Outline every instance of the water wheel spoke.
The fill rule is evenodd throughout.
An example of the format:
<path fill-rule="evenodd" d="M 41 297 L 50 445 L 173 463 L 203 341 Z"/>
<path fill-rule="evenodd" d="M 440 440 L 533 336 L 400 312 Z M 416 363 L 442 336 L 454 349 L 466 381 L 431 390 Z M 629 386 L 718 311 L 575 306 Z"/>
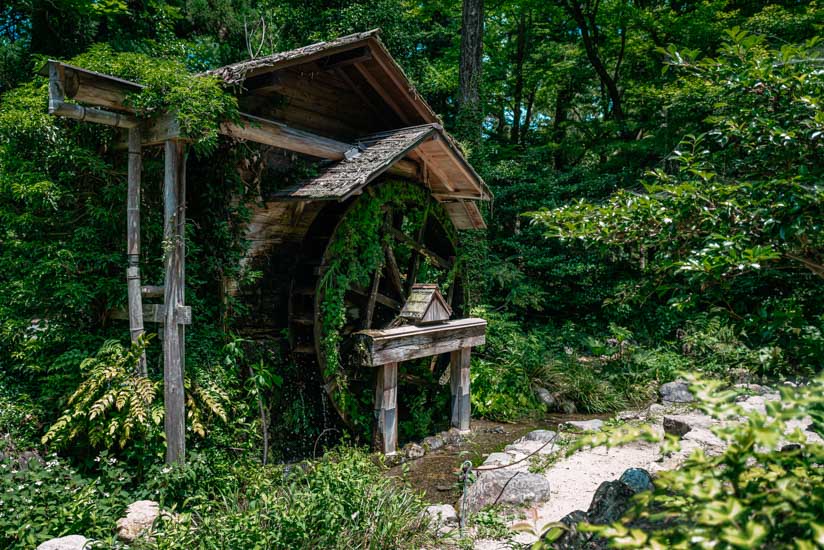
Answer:
<path fill-rule="evenodd" d="M 420 254 L 426 257 L 441 268 L 450 269 L 452 264 L 438 254 L 428 248 L 424 245 L 417 242 L 399 230 L 392 228 L 390 231 L 393 238 L 411 247 Z"/>
<path fill-rule="evenodd" d="M 376 303 L 398 312 L 402 309 L 402 304 L 396 300 L 378 292 L 376 295 Z M 362 297 L 369 297 L 370 290 L 357 286 L 351 286 L 349 290 L 354 293 Z"/>
<path fill-rule="evenodd" d="M 373 317 L 377 298 L 379 284 L 381 277 L 381 270 L 377 269 L 373 275 L 371 286 L 367 301 L 366 312 L 363 325 L 363 329 L 371 329 Z"/>
<path fill-rule="evenodd" d="M 407 273 L 405 283 L 405 295 L 409 295 L 412 287 L 416 281 L 420 264 L 421 254 L 418 253 L 417 248 L 412 247 L 409 261 L 407 269 Z M 430 205 L 428 202 L 424 211 L 421 224 L 416 236 L 415 242 L 421 246 L 426 230 L 428 223 L 428 218 L 430 209 Z"/>

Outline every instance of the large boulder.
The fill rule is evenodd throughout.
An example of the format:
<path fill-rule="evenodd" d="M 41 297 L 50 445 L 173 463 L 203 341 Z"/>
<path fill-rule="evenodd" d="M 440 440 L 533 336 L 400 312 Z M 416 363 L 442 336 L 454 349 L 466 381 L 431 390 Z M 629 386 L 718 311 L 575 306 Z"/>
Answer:
<path fill-rule="evenodd" d="M 149 500 L 143 500 L 134 502 L 128 506 L 125 517 L 117 520 L 117 535 L 120 540 L 127 543 L 132 543 L 138 538 L 150 533 L 154 523 L 160 515 L 160 508 L 157 502 Z"/>
<path fill-rule="evenodd" d="M 540 430 L 534 430 L 528 433 L 517 441 L 535 441 L 545 443 L 551 441 L 556 438 L 557 434 L 556 431 L 539 429 Z"/>
<path fill-rule="evenodd" d="M 91 541 L 85 537 L 80 535 L 71 535 L 62 537 L 51 539 L 42 543 L 37 546 L 36 550 L 84 550 L 89 547 Z"/>
<path fill-rule="evenodd" d="M 547 501 L 550 496 L 550 485 L 548 480 L 542 475 L 519 471 L 515 472 L 504 469 L 482 472 L 474 484 L 468 488 L 465 500 L 465 508 L 462 500 L 461 515 L 473 514 L 488 505 L 499 504 L 521 505 L 528 503 L 538 503 Z"/>
<path fill-rule="evenodd" d="M 694 401 L 694 397 L 689 390 L 689 385 L 684 379 L 677 379 L 677 380 L 664 384 L 659 388 L 659 392 L 662 403 L 690 403 Z"/>
<path fill-rule="evenodd" d="M 562 536 L 551 544 L 551 548 L 568 550 L 608 548 L 608 542 L 595 536 L 591 533 L 579 531 L 577 526 L 581 522 L 585 521 L 592 524 L 603 525 L 612 523 L 620 519 L 630 509 L 632 497 L 641 492 L 653 489 L 652 478 L 647 471 L 637 468 L 632 468 L 625 471 L 620 479 L 602 483 L 595 493 L 587 512 L 577 511 L 570 513 L 560 521 L 567 528 Z"/>

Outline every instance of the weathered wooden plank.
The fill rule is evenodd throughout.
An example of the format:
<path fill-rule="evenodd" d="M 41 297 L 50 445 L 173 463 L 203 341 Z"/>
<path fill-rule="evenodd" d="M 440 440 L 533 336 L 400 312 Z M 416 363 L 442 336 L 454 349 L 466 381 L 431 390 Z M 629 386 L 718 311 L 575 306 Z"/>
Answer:
<path fill-rule="evenodd" d="M 180 249 L 177 245 L 178 236 L 179 175 L 179 166 L 182 155 L 182 145 L 174 141 L 167 141 L 164 145 L 165 160 L 164 175 L 164 240 L 167 244 L 165 263 L 164 301 L 167 306 L 163 334 L 164 378 L 164 426 L 166 438 L 166 464 L 185 462 L 185 401 L 183 383 L 183 369 L 179 326 L 176 318 L 174 306 L 178 305 L 179 295 L 178 286 L 181 282 L 179 277 Z"/>
<path fill-rule="evenodd" d="M 143 285 L 141 288 L 141 293 L 143 298 L 159 298 L 163 297 L 165 292 L 163 286 L 159 285 Z"/>
<path fill-rule="evenodd" d="M 398 363 L 389 363 L 378 367 L 376 371 L 376 385 L 374 409 L 375 419 L 373 434 L 373 445 L 376 450 L 388 455 L 394 454 L 397 450 L 398 417 L 397 412 L 397 389 Z"/>
<path fill-rule="evenodd" d="M 450 363 L 451 411 L 451 425 L 461 431 L 468 431 L 470 427 L 471 410 L 470 395 L 470 360 L 471 348 L 464 347 L 451 352 Z"/>
<path fill-rule="evenodd" d="M 128 163 L 127 186 L 127 283 L 130 335 L 132 343 L 137 343 L 144 332 L 144 320 L 141 291 L 141 281 L 139 264 L 140 260 L 140 202 L 142 159 L 141 137 L 139 128 L 135 127 L 128 130 Z M 147 376 L 147 365 L 145 351 L 138 360 L 137 372 L 143 376 Z"/>
<path fill-rule="evenodd" d="M 340 160 L 344 157 L 344 153 L 352 148 L 349 144 L 290 127 L 285 124 L 253 116 L 254 115 L 242 114 L 240 123 L 226 122 L 221 125 L 221 132 L 231 137 L 248 140 L 294 151 L 317 157 Z"/>
<path fill-rule="evenodd" d="M 166 309 L 164 304 L 154 304 L 142 303 L 143 317 L 143 323 L 153 323 L 164 324 L 166 320 Z M 179 305 L 175 307 L 176 322 L 183 325 L 187 325 L 192 323 L 192 312 L 190 306 L 181 306 Z M 129 314 L 128 310 L 120 309 L 110 311 L 110 318 L 117 320 L 129 320 Z"/>
<path fill-rule="evenodd" d="M 353 66 L 357 69 L 366 82 L 380 95 L 384 102 L 388 104 L 401 120 L 405 124 L 411 124 L 411 120 L 408 115 L 405 109 L 399 106 L 394 97 L 375 77 L 362 63 L 355 63 Z"/>
<path fill-rule="evenodd" d="M 453 351 L 466 347 L 473 347 L 485 343 L 486 320 L 477 318 L 452 320 L 438 325 L 418 326 L 405 326 L 382 330 L 367 330 L 356 333 L 357 337 L 363 345 L 359 346 L 360 352 L 359 361 L 366 366 L 377 366 L 388 363 L 410 360 Z"/>
<path fill-rule="evenodd" d="M 49 113 L 55 115 L 82 121 L 96 123 L 111 126 L 125 128 L 133 128 L 139 126 L 140 122 L 137 118 L 132 116 L 103 110 L 98 108 L 87 107 L 75 104 L 71 104 L 63 102 L 54 102 L 50 101 L 49 109 Z"/>

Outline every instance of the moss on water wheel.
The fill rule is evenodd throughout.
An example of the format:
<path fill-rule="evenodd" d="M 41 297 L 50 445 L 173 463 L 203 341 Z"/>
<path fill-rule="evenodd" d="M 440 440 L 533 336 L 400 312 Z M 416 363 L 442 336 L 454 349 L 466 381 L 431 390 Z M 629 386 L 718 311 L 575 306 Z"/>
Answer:
<path fill-rule="evenodd" d="M 461 302 L 455 247 L 456 233 L 443 209 L 420 184 L 391 180 L 373 187 L 352 201 L 342 215 L 329 240 L 324 252 L 315 291 L 315 347 L 321 372 L 329 395 L 346 424 L 358 434 L 368 434 L 371 429 L 374 392 L 373 370 L 359 366 L 350 356 L 352 333 L 367 328 L 384 328 L 393 322 L 414 282 L 437 283 L 445 296 L 452 296 L 456 306 Z M 433 388 L 420 387 L 418 391 L 403 397 L 424 407 L 425 396 Z M 420 365 L 406 365 L 409 375 L 425 386 L 427 381 L 421 375 Z"/>

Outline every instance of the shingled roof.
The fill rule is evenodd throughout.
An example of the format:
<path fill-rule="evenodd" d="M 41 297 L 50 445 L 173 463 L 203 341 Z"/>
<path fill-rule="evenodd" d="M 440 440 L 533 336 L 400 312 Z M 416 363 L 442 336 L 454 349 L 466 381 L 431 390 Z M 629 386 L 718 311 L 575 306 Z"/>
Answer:
<path fill-rule="evenodd" d="M 404 72 L 379 38 L 380 28 L 364 32 L 356 33 L 325 42 L 321 42 L 255 59 L 239 62 L 208 71 L 204 74 L 217 75 L 230 85 L 241 86 L 247 78 L 283 69 L 287 67 L 309 63 L 362 47 L 366 47 L 375 60 L 364 64 L 368 69 L 384 76 L 395 88 L 397 92 L 406 97 L 412 109 L 419 118 L 417 122 L 440 123 L 440 119 L 437 115 L 419 94 Z"/>
<path fill-rule="evenodd" d="M 377 133 L 360 139 L 357 143 L 357 151 L 328 168 L 319 175 L 309 180 L 279 191 L 275 196 L 279 199 L 306 200 L 344 200 L 353 195 L 360 193 L 365 186 L 413 151 L 422 149 L 426 141 L 438 140 L 441 149 L 450 152 L 446 154 L 441 153 L 448 160 L 439 160 L 440 164 L 461 164 L 454 169 L 456 173 L 460 170 L 469 175 L 461 180 L 465 188 L 465 193 L 476 193 L 474 198 L 483 200 L 489 198 L 489 194 L 483 181 L 465 161 L 462 156 L 439 124 L 427 124 Z M 428 182 L 434 193 L 440 192 L 446 195 L 455 192 L 454 186 L 451 190 L 445 186 L 454 185 L 457 179 L 446 181 L 434 177 Z"/>

